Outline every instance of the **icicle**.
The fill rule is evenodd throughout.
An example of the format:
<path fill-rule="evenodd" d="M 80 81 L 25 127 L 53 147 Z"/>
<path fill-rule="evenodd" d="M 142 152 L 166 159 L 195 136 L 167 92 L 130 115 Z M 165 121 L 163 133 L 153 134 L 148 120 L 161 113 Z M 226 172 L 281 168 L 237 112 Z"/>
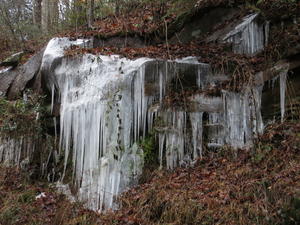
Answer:
<path fill-rule="evenodd" d="M 189 113 L 190 120 L 192 128 L 192 135 L 193 153 L 193 160 L 196 160 L 199 156 L 202 157 L 202 141 L 203 123 L 202 125 L 203 112 L 196 112 L 192 113 Z"/>
<path fill-rule="evenodd" d="M 225 127 L 227 132 L 226 137 L 226 142 L 235 148 L 249 148 L 252 144 L 253 139 L 253 135 L 262 132 L 263 126 L 261 115 L 261 98 L 260 100 L 261 92 L 261 88 L 252 90 L 246 89 L 243 93 L 223 92 L 224 102 Z"/>
<path fill-rule="evenodd" d="M 219 112 L 211 112 L 210 114 L 209 112 L 208 125 L 207 123 L 208 129 L 208 147 L 213 147 L 211 148 L 220 147 L 224 145 L 224 117 L 223 113 Z"/>
<path fill-rule="evenodd" d="M 159 133 L 159 156 L 160 168 L 164 167 L 163 166 L 163 158 L 165 146 L 165 134 L 163 133 Z"/>
<path fill-rule="evenodd" d="M 51 115 L 53 112 L 54 102 L 55 88 L 54 84 L 52 84 L 51 93 Z"/>
<path fill-rule="evenodd" d="M 172 169 L 179 165 L 184 164 L 189 164 L 191 156 L 189 154 L 185 154 L 185 140 L 186 134 L 185 136 L 186 120 L 186 112 L 167 111 L 165 112 L 160 112 L 159 116 L 162 120 L 162 124 L 160 127 L 156 127 L 156 130 L 159 131 L 159 154 L 160 166 L 162 167 L 165 160 L 167 169 Z"/>
<path fill-rule="evenodd" d="M 270 21 L 267 21 L 265 24 L 264 31 L 265 29 L 265 46 L 267 46 L 269 42 L 269 38 L 270 28 Z"/>
<path fill-rule="evenodd" d="M 252 98 L 251 109 L 253 125 L 253 130 L 254 134 L 262 134 L 264 130 L 264 125 L 261 113 L 261 103 L 262 97 L 263 85 L 259 86 L 252 89 Z"/>
<path fill-rule="evenodd" d="M 280 100 L 281 116 L 281 122 L 283 122 L 285 114 L 285 102 L 286 86 L 287 74 L 287 70 L 280 72 Z"/>
<path fill-rule="evenodd" d="M 57 140 L 57 122 L 56 117 L 53 117 L 54 131 L 55 137 L 54 141 L 55 139 L 55 144 Z"/>

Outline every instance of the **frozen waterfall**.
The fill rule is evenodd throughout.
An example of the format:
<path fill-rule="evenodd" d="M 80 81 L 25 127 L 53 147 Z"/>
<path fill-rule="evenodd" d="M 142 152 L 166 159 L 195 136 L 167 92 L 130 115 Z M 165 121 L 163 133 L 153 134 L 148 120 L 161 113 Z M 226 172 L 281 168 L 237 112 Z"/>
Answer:
<path fill-rule="evenodd" d="M 196 105 L 196 109 L 168 109 L 163 106 L 163 100 L 177 80 L 183 89 L 185 85 L 194 86 L 199 89 L 205 89 L 209 82 L 208 77 L 211 73 L 210 66 L 199 62 L 192 57 L 174 61 L 167 61 L 142 58 L 135 60 L 131 60 L 114 55 L 110 56 L 97 56 L 88 54 L 73 58 L 63 57 L 63 49 L 73 44 L 89 42 L 83 40 L 75 42 L 57 38 L 50 41 L 44 55 L 42 71 L 48 82 L 48 86 L 52 93 L 52 99 L 61 103 L 60 130 L 61 153 L 65 154 L 65 165 L 63 177 L 73 177 L 74 185 L 78 188 L 77 198 L 86 203 L 88 208 L 100 211 L 109 208 L 116 208 L 115 199 L 118 194 L 137 182 L 138 176 L 142 173 L 143 163 L 143 151 L 136 143 L 144 137 L 153 129 L 157 132 L 159 147 L 159 159 L 162 166 L 172 169 L 178 166 L 185 166 L 202 156 L 203 146 L 203 133 L 207 134 L 209 147 L 218 147 L 228 143 L 237 148 L 242 148 L 250 145 L 254 133 L 260 132 L 263 127 L 260 114 L 260 92 L 255 89 L 241 93 L 224 92 L 222 97 L 193 96 L 192 100 Z M 203 114 L 208 112 L 209 118 L 204 127 Z M 72 173 L 68 172 L 70 160 L 72 163 Z M 161 120 L 160 124 L 154 123 L 154 120 Z M 186 79 L 189 83 L 185 84 Z"/>
<path fill-rule="evenodd" d="M 64 177 L 71 175 L 67 173 L 69 159 L 73 162 L 72 176 L 78 189 L 78 198 L 86 203 L 87 207 L 95 210 L 101 209 L 114 208 L 114 201 L 116 196 L 137 181 L 137 177 L 141 174 L 143 165 L 143 151 L 135 143 L 146 135 L 152 126 L 156 113 L 148 109 L 155 104 L 160 104 L 166 92 L 167 86 L 173 79 L 181 74 L 192 73 L 194 77 L 194 84 L 199 87 L 205 86 L 205 77 L 210 67 L 206 64 L 199 63 L 193 58 L 188 58 L 171 62 L 144 58 L 129 60 L 115 55 L 111 56 L 101 56 L 87 55 L 71 59 L 62 57 L 63 48 L 70 46 L 66 39 L 53 39 L 46 48 L 42 68 L 44 75 L 48 76 L 48 84 L 53 93 L 53 98 L 61 102 L 60 129 L 61 152 L 65 154 L 65 166 Z M 166 164 L 168 168 L 173 168 L 186 157 L 183 150 L 175 154 L 174 150 L 178 145 L 183 143 L 184 136 L 181 136 L 181 140 L 177 140 L 178 134 L 167 138 L 168 151 L 164 156 L 167 160 Z M 179 131 L 183 130 L 185 124 L 181 124 L 181 117 L 186 113 L 178 113 L 179 118 L 174 117 L 179 127 Z M 195 132 L 194 141 L 199 140 L 201 133 L 201 123 Z M 201 151 L 194 149 L 194 160 L 198 157 Z"/>

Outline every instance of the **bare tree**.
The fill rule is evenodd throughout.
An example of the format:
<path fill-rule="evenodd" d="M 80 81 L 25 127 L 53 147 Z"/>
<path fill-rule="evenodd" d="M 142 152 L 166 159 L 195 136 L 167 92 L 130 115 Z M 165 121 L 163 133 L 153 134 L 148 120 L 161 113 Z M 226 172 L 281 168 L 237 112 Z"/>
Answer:
<path fill-rule="evenodd" d="M 38 26 L 39 27 L 41 26 L 42 12 L 42 0 L 33 0 L 33 21 L 34 25 Z"/>
<path fill-rule="evenodd" d="M 42 30 L 47 33 L 56 29 L 59 22 L 59 13 L 58 0 L 42 0 L 42 14 L 41 18 Z"/>
<path fill-rule="evenodd" d="M 48 32 L 49 30 L 49 15 L 50 1 L 48 0 L 42 0 L 41 21 L 41 27 L 44 32 Z"/>
<path fill-rule="evenodd" d="M 94 0 L 87 0 L 87 18 L 88 28 L 92 28 L 93 27 L 94 17 Z"/>

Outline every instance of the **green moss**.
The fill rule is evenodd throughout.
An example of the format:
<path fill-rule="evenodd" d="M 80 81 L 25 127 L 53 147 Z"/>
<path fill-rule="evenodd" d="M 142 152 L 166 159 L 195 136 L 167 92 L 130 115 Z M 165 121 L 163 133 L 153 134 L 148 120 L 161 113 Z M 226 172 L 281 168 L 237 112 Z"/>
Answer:
<path fill-rule="evenodd" d="M 34 94 L 28 91 L 28 100 L 19 99 L 15 101 L 9 101 L 4 98 L 0 98 L 0 133 L 3 135 L 14 137 L 28 135 L 32 136 L 33 134 L 37 134 L 42 132 L 42 123 L 35 118 L 40 117 L 44 114 L 43 101 L 45 97 Z"/>
<path fill-rule="evenodd" d="M 156 148 L 155 137 L 153 133 L 149 134 L 149 135 L 139 142 L 139 146 L 143 149 L 144 155 L 145 166 L 149 165 L 157 163 L 157 155 Z"/>
<path fill-rule="evenodd" d="M 295 225 L 300 224 L 300 198 L 293 198 L 290 203 L 290 204 L 285 207 L 282 212 L 282 216 L 284 220 L 284 221 L 283 225 Z"/>

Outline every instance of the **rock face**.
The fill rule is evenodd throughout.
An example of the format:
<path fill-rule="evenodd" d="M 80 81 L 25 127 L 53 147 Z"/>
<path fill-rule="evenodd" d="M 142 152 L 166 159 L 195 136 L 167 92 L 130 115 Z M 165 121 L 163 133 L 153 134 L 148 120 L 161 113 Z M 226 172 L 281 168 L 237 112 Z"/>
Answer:
<path fill-rule="evenodd" d="M 8 90 L 10 86 L 18 74 L 17 73 L 15 70 L 11 70 L 11 68 L 8 68 L 8 69 L 0 71 L 0 96 L 6 96 Z"/>
<path fill-rule="evenodd" d="M 43 49 L 35 55 L 27 62 L 25 64 L 14 69 L 10 68 L 5 70 L 5 71 L 0 72 L 0 94 L 3 96 L 8 96 L 9 99 L 15 99 L 19 97 L 20 97 L 26 86 L 38 73 L 39 72 L 42 59 L 43 55 L 44 49 Z"/>
<path fill-rule="evenodd" d="M 216 97 L 194 96 L 193 100 L 197 107 L 192 109 L 178 108 L 170 108 L 164 104 L 164 97 L 177 88 L 194 87 L 204 91 L 213 81 L 210 66 L 199 62 L 193 57 L 172 61 L 167 61 L 144 58 L 131 60 L 117 56 L 106 56 L 84 55 L 73 58 L 63 57 L 64 48 L 74 44 L 81 44 L 89 41 L 81 40 L 76 42 L 57 38 L 50 41 L 45 51 L 42 63 L 41 71 L 53 96 L 53 100 L 61 103 L 60 119 L 60 129 L 61 151 L 65 156 L 65 170 L 63 174 L 67 174 L 67 162 L 72 158 L 74 183 L 78 188 L 77 197 L 93 210 L 101 210 L 115 207 L 114 199 L 121 192 L 137 181 L 137 177 L 141 174 L 143 166 L 143 151 L 136 143 L 148 135 L 151 131 L 155 131 L 159 141 L 159 159 L 161 166 L 165 166 L 170 169 L 190 164 L 202 155 L 203 146 L 216 147 L 228 144 L 236 148 L 250 147 L 255 135 L 262 132 L 263 126 L 260 113 L 260 106 L 261 88 L 246 89 L 243 93 L 223 92 L 222 96 Z M 206 142 L 203 141 L 203 134 L 208 137 Z"/>
<path fill-rule="evenodd" d="M 125 47 L 132 47 L 137 48 L 144 47 L 145 45 L 144 41 L 141 38 L 137 37 L 132 37 L 128 36 L 130 37 L 107 37 L 109 38 L 94 37 L 92 41 L 93 42 L 93 46 L 94 48 L 99 47 L 106 47 L 111 46 L 120 48 Z"/>
<path fill-rule="evenodd" d="M 0 66 L 5 66 L 10 67 L 8 66 L 15 67 L 19 64 L 19 63 L 21 59 L 24 54 L 24 52 L 21 52 L 14 54 L 8 58 L 4 60 L 4 61 L 0 63 Z"/>
<path fill-rule="evenodd" d="M 236 93 L 223 90 L 219 96 L 207 96 L 197 93 L 177 107 L 172 107 L 167 104 L 168 97 L 173 92 L 180 92 L 188 88 L 204 91 L 215 84 L 216 80 L 229 79 L 212 74 L 210 65 L 199 62 L 194 57 L 189 57 L 172 61 L 146 58 L 131 60 L 115 55 L 107 56 L 86 54 L 81 56 L 71 57 L 64 57 L 64 49 L 72 45 L 85 46 L 93 46 L 93 40 L 80 40 L 72 41 L 67 38 L 55 38 L 49 42 L 43 54 L 40 71 L 44 81 L 52 95 L 52 105 L 60 103 L 60 154 L 65 156 L 65 163 L 61 178 L 63 182 L 68 180 L 77 190 L 75 197 L 85 203 L 88 208 L 95 210 L 104 210 L 117 207 L 115 201 L 116 197 L 132 185 L 137 184 L 137 180 L 142 171 L 144 163 L 144 153 L 138 143 L 151 133 L 155 133 L 159 151 L 157 158 L 161 166 L 170 169 L 180 166 L 192 165 L 202 155 L 203 149 L 217 148 L 228 144 L 234 148 L 249 148 L 253 143 L 254 137 L 262 132 L 264 128 L 261 113 L 261 104 L 262 84 L 255 87 L 245 87 L 242 92 Z M 263 48 L 267 38 L 265 25 L 256 25 L 257 14 L 246 17 L 240 25 L 236 25 L 233 30 L 216 39 L 227 42 L 232 42 L 234 51 L 247 54 L 254 54 Z M 3 89 L 7 86 L 16 87 L 19 91 L 29 79 L 15 79 L 16 73 Z M 9 140 L 1 145 L 3 150 L 10 144 Z M 4 161 L 7 154 L 1 149 Z M 16 155 L 23 150 L 17 147 Z M 10 90 L 11 96 L 16 96 Z M 13 73 L 8 71 L 1 74 Z M 284 74 L 281 81 L 284 82 Z"/>
<path fill-rule="evenodd" d="M 208 33 L 213 31 L 214 27 L 225 22 L 226 20 L 230 20 L 239 13 L 240 9 L 232 8 L 221 7 L 217 8 L 207 11 L 209 12 L 200 13 L 192 18 L 179 18 L 177 22 L 170 26 L 169 28 L 172 32 L 172 29 L 177 30 L 179 25 L 184 27 L 180 31 L 176 31 L 174 36 L 171 40 L 171 42 L 187 43 L 190 41 L 203 36 Z M 180 24 L 184 22 L 186 24 Z"/>
<path fill-rule="evenodd" d="M 30 60 L 16 70 L 17 75 L 13 82 L 11 84 L 10 88 L 8 92 L 8 98 L 11 99 L 15 99 L 19 97 L 20 95 L 24 90 L 26 86 L 38 73 L 39 72 L 42 59 L 44 51 L 44 48 L 40 51 L 31 58 L 30 59 Z"/>

